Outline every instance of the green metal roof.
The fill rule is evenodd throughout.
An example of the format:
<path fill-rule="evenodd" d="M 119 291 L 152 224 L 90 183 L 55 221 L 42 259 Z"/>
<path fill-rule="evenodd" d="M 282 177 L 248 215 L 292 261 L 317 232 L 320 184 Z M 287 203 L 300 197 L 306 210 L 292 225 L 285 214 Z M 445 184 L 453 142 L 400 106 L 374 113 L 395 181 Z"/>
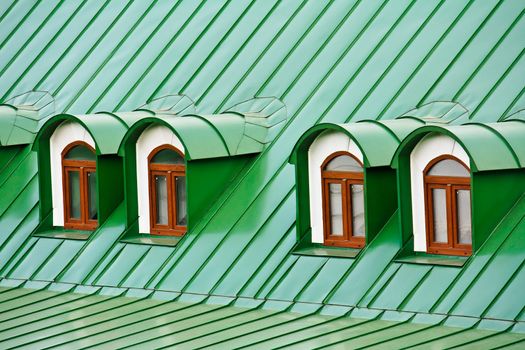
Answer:
<path fill-rule="evenodd" d="M 321 123 L 314 126 L 304 133 L 296 144 L 292 152 L 290 159 L 291 164 L 296 162 L 296 155 L 299 150 L 307 150 L 316 136 L 326 131 L 331 130 L 342 132 L 354 141 L 360 149 L 363 154 L 365 166 L 373 167 L 378 166 L 389 166 L 393 157 L 402 139 L 416 129 L 424 125 L 424 122 L 410 119 L 399 119 L 387 121 L 366 120 L 356 123 L 339 124 Z"/>
<path fill-rule="evenodd" d="M 31 236 L 38 224 L 38 174 L 35 154 L 28 147 L 2 148 L 0 170 L 0 276 L 10 279 L 51 281 L 90 286 L 160 289 L 175 292 L 303 302 L 397 311 L 500 319 L 522 325 L 525 320 L 525 301 L 523 297 L 525 249 L 523 239 L 525 199 L 519 200 L 482 246 L 462 267 L 410 264 L 393 261 L 400 249 L 398 221 L 393 219 L 355 259 L 292 255 L 297 239 L 295 228 L 295 179 L 292 166 L 287 162 L 293 147 L 305 131 L 320 123 L 340 124 L 376 118 L 393 130 L 390 120 L 416 109 L 420 110 L 408 119 L 425 118 L 424 106 L 456 116 L 464 109 L 469 111 L 455 119 L 459 122 L 487 123 L 521 117 L 525 106 L 524 58 L 525 4 L 520 0 L 454 1 L 301 1 L 206 1 L 151 2 L 41 1 L 20 0 L 0 2 L 0 102 L 30 91 L 46 91 L 55 99 L 55 113 L 92 116 L 100 110 L 119 115 L 126 126 L 106 113 L 93 119 L 107 120 L 119 130 L 118 137 L 97 140 L 100 152 L 115 153 L 123 131 L 148 112 L 131 112 L 166 95 L 189 96 L 191 115 L 218 115 L 230 107 L 260 96 L 274 96 L 286 106 L 287 126 L 279 130 L 256 159 L 245 168 L 189 234 L 174 247 L 133 244 L 119 241 L 125 230 L 124 202 L 86 241 Z M 468 125 L 465 130 L 490 136 L 492 144 L 503 152 L 501 158 L 476 161 L 479 170 L 500 166 L 515 167 L 522 162 L 520 138 L 510 131 L 501 131 L 517 158 L 503 140 L 485 126 Z M 454 336 L 429 330 L 436 342 L 459 342 L 483 337 L 468 328 Z M 473 134 L 465 132 L 473 157 L 480 158 Z M 344 341 L 344 333 L 333 332 L 336 341 Z M 260 341 L 280 333 L 261 334 Z M 453 121 L 439 129 L 456 128 Z M 163 104 L 150 109 L 164 110 Z"/>
<path fill-rule="evenodd" d="M 121 115 L 124 120 L 128 120 L 130 128 L 128 134 L 124 137 L 120 146 L 120 153 L 124 155 L 124 144 L 128 142 L 135 142 L 139 134 L 136 130 L 141 131 L 151 124 L 159 124 L 170 128 L 177 136 L 184 146 L 186 151 L 185 155 L 188 160 L 233 156 L 245 154 L 260 153 L 264 148 L 284 126 L 287 120 L 286 109 L 282 102 L 274 98 L 263 98 L 259 97 L 237 104 L 221 114 L 212 115 L 182 114 L 188 109 L 187 102 L 182 104 L 184 108 L 180 111 L 176 109 L 178 103 L 168 108 L 158 106 L 159 100 L 142 107 L 136 111 L 145 113 L 149 115 L 134 114 L 131 118 L 129 113 Z"/>
<path fill-rule="evenodd" d="M 83 115 L 59 114 L 49 118 L 41 128 L 35 140 L 35 150 L 38 150 L 39 139 L 43 137 L 49 137 L 52 132 L 64 121 L 69 121 L 81 124 L 90 134 L 95 142 L 97 155 L 117 154 L 120 142 L 127 130 L 127 125 L 114 115 L 110 113 L 96 113 L 98 114 Z"/>
<path fill-rule="evenodd" d="M 480 171 L 525 168 L 525 123 L 520 121 L 506 121 L 508 122 L 490 123 L 469 123 L 461 125 L 428 125 L 418 128 L 408 135 L 398 149 L 398 153 L 402 151 L 406 144 L 411 143 L 413 139 L 418 139 L 423 135 L 433 132 L 447 135 L 453 138 L 460 144 L 470 157 L 472 171 Z M 393 165 L 396 166 L 397 162 L 394 158 Z"/>
<path fill-rule="evenodd" d="M 239 298 L 213 297 L 156 291 L 135 290 L 123 288 L 79 287 L 63 284 L 3 280 L 0 292 L 0 305 L 7 311 L 0 314 L 0 347 L 7 349 L 15 346 L 22 349 L 46 348 L 65 349 L 92 347 L 103 349 L 128 348 L 135 349 L 170 347 L 189 349 L 209 347 L 224 349 L 243 348 L 265 349 L 282 347 L 297 349 L 324 347 L 345 349 L 367 347 L 390 349 L 403 347 L 440 348 L 459 346 L 475 349 L 512 345 L 517 347 L 525 345 L 525 328 L 510 322 L 439 315 L 429 315 L 310 304 L 296 304 Z"/>

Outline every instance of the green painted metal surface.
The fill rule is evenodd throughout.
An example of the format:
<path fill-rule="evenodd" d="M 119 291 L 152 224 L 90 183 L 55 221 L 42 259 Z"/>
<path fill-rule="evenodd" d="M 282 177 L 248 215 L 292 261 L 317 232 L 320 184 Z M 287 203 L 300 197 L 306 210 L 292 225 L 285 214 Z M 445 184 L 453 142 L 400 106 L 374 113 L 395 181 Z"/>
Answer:
<path fill-rule="evenodd" d="M 104 288 L 85 289 L 63 284 L 50 284 L 9 286 L 11 280 L 1 280 L 0 306 L 10 312 L 3 312 L 0 318 L 0 347 L 7 349 L 15 346 L 22 349 L 47 348 L 65 349 L 91 347 L 108 349 L 117 348 L 159 348 L 164 347 L 190 349 L 205 347 L 228 349 L 241 347 L 254 348 L 312 348 L 318 346 L 340 348 L 359 348 L 367 346 L 382 348 L 397 348 L 403 346 L 435 347 L 458 346 L 488 348 L 493 344 L 504 345 L 518 344 L 525 340 L 525 333 L 509 332 L 513 323 L 498 321 L 457 320 L 444 316 L 414 315 L 410 313 L 368 311 L 361 309 L 330 309 L 304 304 L 302 314 L 292 308 L 262 300 L 229 299 L 208 297 L 186 298 L 176 293 L 161 294 L 150 292 L 138 293 L 132 290 Z"/>
<path fill-rule="evenodd" d="M 523 297 L 524 263 L 520 240 L 523 235 L 524 198 L 518 193 L 498 197 L 491 215 L 477 215 L 486 231 L 476 253 L 461 267 L 401 263 L 394 260 L 407 242 L 403 226 L 391 207 L 376 222 L 375 236 L 355 259 L 325 256 L 299 256 L 291 254 L 301 234 L 295 228 L 298 182 L 288 160 L 295 144 L 308 130 L 360 121 L 344 128 L 363 137 L 357 141 L 367 154 L 369 164 L 388 167 L 394 148 L 414 130 L 445 131 L 460 140 L 474 160 L 474 171 L 481 173 L 503 168 L 520 173 L 525 161 L 522 126 L 525 103 L 525 36 L 525 5 L 520 0 L 454 1 L 289 1 L 69 2 L 20 0 L 0 4 L 0 94 L 2 121 L 14 131 L 4 143 L 7 127 L 0 132 L 1 144 L 32 142 L 24 127 L 34 133 L 51 122 L 69 118 L 81 121 L 94 136 L 100 156 L 115 156 L 128 129 L 146 119 L 175 121 L 183 127 L 207 125 L 209 138 L 188 140 L 205 157 L 250 151 L 257 154 L 199 215 L 193 230 L 173 248 L 121 241 L 129 227 L 124 192 L 109 198 L 102 225 L 85 241 L 30 236 L 50 210 L 38 196 L 50 197 L 45 188 L 38 186 L 37 157 L 27 145 L 0 148 L 0 277 L 93 286 L 84 298 L 62 290 L 63 297 L 36 294 L 12 300 L 18 308 L 4 313 L 16 291 L 5 291 L 6 302 L 0 302 L 2 331 L 11 336 L 0 338 L 14 346 L 92 344 L 108 341 L 108 346 L 164 346 L 176 344 L 182 347 L 287 346 L 398 346 L 489 348 L 496 342 L 508 347 L 523 347 L 524 301 Z M 291 313 L 260 308 L 227 311 L 231 306 L 199 305 L 193 321 L 174 314 L 154 331 L 146 330 L 144 324 L 126 325 L 117 319 L 139 311 L 115 295 L 98 297 L 107 286 L 219 295 L 284 299 L 289 303 L 304 301 L 320 304 L 386 308 L 417 313 L 412 319 L 403 320 L 369 319 L 357 324 L 358 315 L 321 320 L 316 311 Z M 14 115 L 23 109 L 7 101 L 31 91 L 46 91 L 54 100 L 54 118 Z M 107 321 L 115 331 L 81 335 L 81 323 L 64 322 L 67 317 L 100 321 L 98 332 Z M 427 313 L 474 317 L 474 323 L 433 320 L 422 326 L 415 320 Z M 480 317 L 520 323 L 512 328 L 496 330 L 478 329 Z M 246 127 L 241 136 L 238 113 L 244 116 Z M 161 300 L 162 294 L 156 293 L 146 299 Z M 232 320 L 232 328 L 224 328 L 224 320 Z M 147 318 L 149 310 L 145 305 L 141 317 Z M 43 326 L 53 330 L 46 337 Z M 481 288 L 480 298 L 471 301 Z M 276 96 L 271 101 L 260 96 Z"/>

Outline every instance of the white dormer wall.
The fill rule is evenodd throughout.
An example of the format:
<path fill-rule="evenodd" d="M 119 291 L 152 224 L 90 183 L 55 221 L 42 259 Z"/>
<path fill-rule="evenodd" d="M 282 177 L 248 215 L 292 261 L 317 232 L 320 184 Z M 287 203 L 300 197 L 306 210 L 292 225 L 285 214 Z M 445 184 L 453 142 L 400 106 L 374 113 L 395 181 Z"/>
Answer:
<path fill-rule="evenodd" d="M 64 199 L 63 188 L 62 155 L 63 150 L 70 144 L 74 142 L 81 141 L 85 142 L 95 149 L 96 147 L 94 140 L 89 133 L 81 124 L 69 121 L 65 121 L 57 127 L 50 138 L 50 152 L 51 174 L 53 217 L 53 226 L 64 226 Z"/>
<path fill-rule="evenodd" d="M 322 189 L 321 166 L 327 157 L 332 154 L 339 151 L 346 151 L 352 154 L 363 163 L 363 154 L 355 142 L 342 132 L 329 130 L 322 133 L 317 137 L 311 145 L 308 151 L 308 159 L 310 206 L 310 219 L 312 234 L 312 243 L 324 243 L 324 230 L 322 200 Z"/>
<path fill-rule="evenodd" d="M 427 246 L 425 215 L 424 184 L 423 172 L 430 161 L 441 155 L 451 155 L 461 160 L 470 167 L 470 158 L 460 144 L 450 137 L 445 135 L 434 133 L 430 133 L 421 140 L 412 151 L 410 156 L 411 190 L 412 214 L 414 241 L 414 251 L 426 252 Z"/>
<path fill-rule="evenodd" d="M 139 233 L 150 233 L 150 211 L 149 190 L 148 167 L 148 158 L 151 152 L 159 146 L 167 144 L 175 147 L 185 154 L 184 146 L 178 137 L 167 127 L 159 125 L 152 125 L 145 129 L 138 139 L 136 145 L 137 181 Z"/>

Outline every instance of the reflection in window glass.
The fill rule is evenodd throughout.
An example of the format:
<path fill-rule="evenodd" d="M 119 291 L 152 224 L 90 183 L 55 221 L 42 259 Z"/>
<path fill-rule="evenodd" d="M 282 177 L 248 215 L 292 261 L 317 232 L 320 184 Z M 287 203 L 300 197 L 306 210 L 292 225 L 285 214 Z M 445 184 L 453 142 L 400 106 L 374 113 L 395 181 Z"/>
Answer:
<path fill-rule="evenodd" d="M 438 176 L 445 176 L 464 177 L 468 177 L 470 176 L 469 172 L 463 165 L 456 161 L 452 159 L 445 159 L 438 162 L 428 171 L 427 175 Z"/>
<path fill-rule="evenodd" d="M 364 194 L 363 185 L 357 185 L 356 184 L 349 186 L 351 187 L 352 213 L 352 230 L 353 236 L 361 237 L 365 237 L 365 229 L 364 206 Z"/>
<path fill-rule="evenodd" d="M 77 171 L 68 171 L 69 180 L 68 178 L 69 184 L 69 196 L 70 204 L 69 202 L 70 214 L 70 219 L 81 219 L 81 206 L 80 183 L 80 173 Z"/>
<path fill-rule="evenodd" d="M 472 244 L 471 216 L 470 190 L 456 190 L 457 216 L 458 238 L 458 243 L 463 244 Z"/>
<path fill-rule="evenodd" d="M 185 177 L 177 176 L 175 177 L 176 197 L 177 201 L 176 205 L 177 221 L 176 225 L 181 226 L 187 225 L 187 215 L 186 184 Z"/>
<path fill-rule="evenodd" d="M 88 216 L 89 220 L 96 220 L 97 218 L 97 207 L 96 184 L 96 176 L 95 172 L 89 172 L 87 173 L 88 181 Z"/>
<path fill-rule="evenodd" d="M 171 149 L 163 149 L 159 151 L 155 154 L 155 156 L 151 159 L 151 163 L 158 164 L 165 164 L 178 165 L 178 164 L 182 165 L 184 164 L 184 160 L 181 155 L 177 152 Z"/>
<path fill-rule="evenodd" d="M 156 200 L 156 223 L 162 225 L 168 225 L 168 190 L 167 185 L 166 176 L 157 176 L 156 174 L 155 178 Z"/>
<path fill-rule="evenodd" d="M 433 211 L 434 235 L 433 240 L 437 243 L 447 243 L 448 240 L 447 235 L 447 211 L 446 194 L 446 190 L 441 188 L 437 189 L 435 187 L 432 191 Z"/>
<path fill-rule="evenodd" d="M 331 224 L 330 226 L 331 230 L 330 234 L 334 236 L 343 236 L 343 221 L 342 198 L 342 191 L 341 184 L 335 183 L 329 183 L 329 194 L 330 216 Z"/>
<path fill-rule="evenodd" d="M 331 160 L 326 166 L 325 170 L 329 171 L 352 172 L 359 172 L 357 173 L 363 172 L 363 169 L 359 163 L 352 157 L 348 155 L 340 155 Z"/>
<path fill-rule="evenodd" d="M 70 160 L 78 160 L 95 161 L 95 155 L 90 149 L 85 146 L 81 145 L 77 145 L 77 146 L 72 147 L 65 156 L 65 159 Z"/>

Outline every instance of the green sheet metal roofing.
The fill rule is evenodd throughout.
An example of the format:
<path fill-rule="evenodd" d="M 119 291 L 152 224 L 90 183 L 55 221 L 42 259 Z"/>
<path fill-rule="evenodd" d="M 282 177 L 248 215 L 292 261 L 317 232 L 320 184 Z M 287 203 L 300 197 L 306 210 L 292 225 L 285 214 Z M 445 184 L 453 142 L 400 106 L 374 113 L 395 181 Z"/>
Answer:
<path fill-rule="evenodd" d="M 292 164 L 296 163 L 297 152 L 306 151 L 317 136 L 324 132 L 337 131 L 345 134 L 354 141 L 363 153 L 365 167 L 386 166 L 392 164 L 396 168 L 398 154 L 403 151 L 407 144 L 412 144 L 428 133 L 444 134 L 453 138 L 461 145 L 470 157 L 472 171 L 481 171 L 525 168 L 525 122 L 517 119 L 510 119 L 504 122 L 490 123 L 475 123 L 471 122 L 459 125 L 448 125 L 440 119 L 440 116 L 428 115 L 424 117 L 414 117 L 405 115 L 397 119 L 385 121 L 366 120 L 355 123 L 342 124 L 322 123 L 315 125 L 304 133 L 295 145 L 290 158 Z"/>
<path fill-rule="evenodd" d="M 185 114 L 217 115 L 258 96 L 275 96 L 285 107 L 287 119 L 261 139 L 262 151 L 236 178 L 177 247 L 131 244 L 119 240 L 125 232 L 125 203 L 121 203 L 104 223 L 85 241 L 32 236 L 39 223 L 38 173 L 35 153 L 28 147 L 2 147 L 0 160 L 0 277 L 12 280 L 45 281 L 106 288 L 157 289 L 182 293 L 303 302 L 373 309 L 502 320 L 515 323 L 514 336 L 525 320 L 525 266 L 525 200 L 522 196 L 480 248 L 462 267 L 410 264 L 394 261 L 402 247 L 397 239 L 399 222 L 395 216 L 356 259 L 292 255 L 297 239 L 295 228 L 295 183 L 293 166 L 287 163 L 293 147 L 305 131 L 320 123 L 340 124 L 376 118 L 382 125 L 369 121 L 351 127 L 381 130 L 384 124 L 400 138 L 391 119 L 405 115 L 406 123 L 419 123 L 415 118 L 426 118 L 425 106 L 441 115 L 440 131 L 468 121 L 491 125 L 466 125 L 464 129 L 488 136 L 503 153 L 500 160 L 476 161 L 478 170 L 523 164 L 521 139 L 511 126 L 523 121 L 493 122 L 522 118 L 525 105 L 525 4 L 522 0 L 392 1 L 381 0 L 323 1 L 160 1 L 41 1 L 21 0 L 0 2 L 0 103 L 30 91 L 47 91 L 54 99 L 54 114 L 109 120 L 119 131 L 119 137 L 100 141 L 99 152 L 116 153 L 124 131 L 144 115 L 170 114 L 171 106 L 187 107 Z M 467 329 L 450 338 L 437 331 L 435 341 L 446 343 L 483 336 Z M 189 96 L 191 100 L 174 98 L 165 105 L 156 99 L 172 95 Z M 389 157 L 376 153 L 369 161 L 383 164 Z M 475 141 L 465 132 L 470 144 L 472 157 L 478 157 Z M 12 127 L 14 109 L 5 105 L 10 114 L 7 126 Z M 254 110 L 244 120 L 253 122 L 259 113 Z M 333 332 L 338 341 L 344 339 L 344 333 Z M 260 333 L 260 341 L 275 334 Z M 3 146 L 6 141 L 3 127 L 0 136 Z M 76 296 L 68 291 L 63 297 Z"/>
<path fill-rule="evenodd" d="M 334 131 L 338 131 L 344 133 L 355 142 L 363 154 L 365 167 L 389 166 L 393 157 L 401 141 L 409 134 L 426 123 L 419 120 L 407 119 L 402 119 L 386 121 L 366 120 L 355 123 L 341 124 L 321 123 L 314 126 L 304 133 L 299 140 L 293 150 L 290 159 L 291 164 L 296 162 L 297 151 L 307 151 L 314 139 L 323 132 Z"/>
<path fill-rule="evenodd" d="M 525 123 L 520 121 L 506 121 L 508 122 L 490 123 L 469 123 L 461 125 L 428 125 L 420 127 L 407 136 L 398 149 L 398 153 L 402 151 L 405 145 L 419 139 L 424 135 L 433 132 L 450 136 L 460 144 L 470 157 L 472 171 L 482 171 L 506 169 L 518 169 L 525 168 Z M 397 167 L 397 161 L 394 156 L 393 166 Z"/>
<path fill-rule="evenodd" d="M 178 293 L 102 287 L 75 287 L 70 285 L 36 282 L 23 284 L 19 281 L 1 281 L 0 304 L 8 311 L 0 314 L 0 347 L 26 349 L 44 348 L 65 349 L 92 347 L 103 349 L 127 348 L 138 349 L 167 347 L 180 349 L 213 348 L 229 349 L 240 348 L 266 349 L 283 347 L 297 349 L 324 347 L 349 349 L 371 347 L 379 349 L 408 348 L 441 348 L 459 346 L 469 349 L 494 348 L 501 346 L 514 346 L 518 348 L 525 344 L 525 334 L 518 328 L 524 326 L 502 321 L 481 320 L 442 315 L 428 315 L 332 306 L 315 305 L 236 298 L 182 295 Z"/>
<path fill-rule="evenodd" d="M 95 141 L 97 154 L 102 155 L 124 153 L 123 146 L 124 142 L 135 142 L 141 131 L 151 124 L 163 125 L 171 129 L 178 137 L 185 147 L 187 160 L 231 156 L 261 152 L 264 148 L 284 126 L 287 120 L 286 109 L 281 101 L 274 98 L 258 98 L 249 100 L 232 107 L 226 112 L 216 115 L 181 114 L 194 108 L 190 101 L 182 96 L 170 95 L 153 101 L 132 112 L 103 112 L 87 115 L 58 114 L 47 119 L 36 137 L 35 145 L 38 145 L 41 137 L 49 138 L 54 130 L 63 122 L 68 121 L 81 124 L 90 134 Z M 28 143 L 33 142 L 32 138 L 20 143 Z M 34 146 L 37 151 L 39 146 Z"/>
<path fill-rule="evenodd" d="M 221 114 L 211 115 L 184 114 L 171 110 L 161 109 L 157 110 L 155 106 L 146 105 L 137 110 L 150 113 L 134 119 L 127 136 L 123 138 L 119 153 L 124 154 L 124 143 L 129 142 L 135 142 L 141 131 L 151 124 L 159 124 L 170 128 L 178 137 L 184 146 L 186 151 L 185 155 L 188 160 L 232 156 L 255 153 L 260 153 L 273 139 L 284 126 L 287 120 L 286 108 L 282 102 L 274 98 L 259 97 L 237 104 Z"/>

